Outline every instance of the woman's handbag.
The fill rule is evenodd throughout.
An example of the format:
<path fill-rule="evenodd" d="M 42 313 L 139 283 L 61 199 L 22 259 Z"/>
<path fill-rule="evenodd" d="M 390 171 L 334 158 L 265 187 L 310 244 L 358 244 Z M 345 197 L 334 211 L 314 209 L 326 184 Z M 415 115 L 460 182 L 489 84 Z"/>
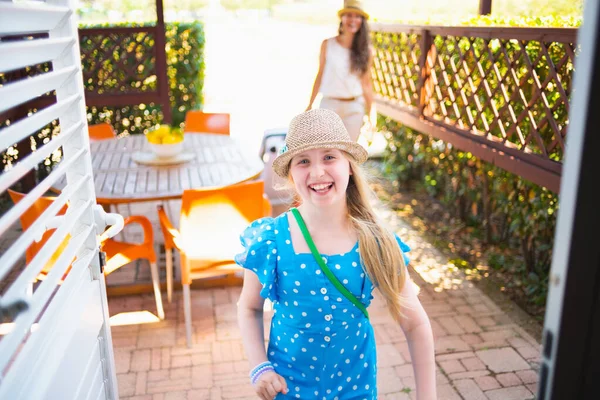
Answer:
<path fill-rule="evenodd" d="M 302 217 L 299 211 L 295 208 L 290 209 L 296 220 L 312 254 L 325 275 L 338 290 L 358 308 L 362 311 L 366 318 L 369 319 L 369 315 L 367 310 L 363 303 L 358 300 L 337 278 L 326 265 L 316 247 L 313 241 Z"/>

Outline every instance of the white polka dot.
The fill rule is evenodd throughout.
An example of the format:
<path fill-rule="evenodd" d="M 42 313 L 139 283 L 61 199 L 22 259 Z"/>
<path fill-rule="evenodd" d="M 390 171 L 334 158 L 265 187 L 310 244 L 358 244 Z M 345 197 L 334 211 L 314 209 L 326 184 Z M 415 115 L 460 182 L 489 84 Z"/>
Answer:
<path fill-rule="evenodd" d="M 285 243 L 288 244 L 290 244 L 291 243 L 289 239 L 286 239 Z"/>
<path fill-rule="evenodd" d="M 339 270 L 340 268 L 341 270 L 341 267 L 338 263 L 337 265 L 336 263 L 335 268 Z"/>
<path fill-rule="evenodd" d="M 295 281 L 295 285 L 298 286 L 300 286 L 301 285 L 299 281 Z"/>
<path fill-rule="evenodd" d="M 311 324 L 309 323 L 308 322 L 305 326 L 306 328 L 310 328 Z"/>
<path fill-rule="evenodd" d="M 352 266 L 355 267 L 357 266 L 357 263 L 356 262 L 352 262 Z"/>
<path fill-rule="evenodd" d="M 344 284 L 348 284 L 348 280 L 346 279 L 344 279 L 343 282 Z"/>
<path fill-rule="evenodd" d="M 251 255 L 255 255 L 256 254 L 255 250 L 251 250 L 250 254 L 251 252 Z"/>
<path fill-rule="evenodd" d="M 301 264 L 300 267 L 301 269 L 305 269 L 306 267 L 306 265 L 305 264 Z"/>
<path fill-rule="evenodd" d="M 321 270 L 319 269 L 318 271 L 317 269 L 315 273 L 318 275 L 321 274 Z"/>

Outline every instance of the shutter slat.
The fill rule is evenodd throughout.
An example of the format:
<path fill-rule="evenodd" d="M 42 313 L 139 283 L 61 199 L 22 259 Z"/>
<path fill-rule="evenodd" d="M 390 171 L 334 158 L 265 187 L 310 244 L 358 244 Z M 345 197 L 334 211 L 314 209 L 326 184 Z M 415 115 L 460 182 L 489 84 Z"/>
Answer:
<path fill-rule="evenodd" d="M 61 21 L 71 15 L 70 7 L 50 5 L 42 2 L 20 3 L 6 3 L 0 1 L 0 35 L 6 35 L 26 33 L 47 32 L 57 27 Z"/>
<path fill-rule="evenodd" d="M 19 142 L 45 126 L 54 120 L 66 110 L 76 104 L 74 103 L 81 99 L 81 95 L 76 94 L 71 96 L 66 99 L 33 114 L 27 118 L 21 120 L 1 130 L 0 131 L 0 152 L 4 151 L 9 147 Z"/>
<path fill-rule="evenodd" d="M 75 45 L 75 40 L 68 38 L 61 38 L 57 39 L 45 39 L 0 43 L 0 72 L 6 72 L 45 62 L 50 61 L 56 58 L 70 46 Z"/>
<path fill-rule="evenodd" d="M 89 296 L 97 295 L 95 291 L 98 285 L 89 285 L 88 272 L 87 268 L 95 252 L 90 252 L 73 264 L 73 270 L 66 278 L 38 323 L 38 328 L 27 341 L 24 345 L 7 374 L 5 381 L 11 374 L 13 379 L 20 377 L 21 385 L 0 385 L 0 398 L 12 399 L 29 398 L 23 395 L 24 390 L 34 390 L 38 395 L 44 392 L 41 380 L 42 378 L 51 379 L 53 374 L 47 371 L 55 371 L 58 367 L 67 348 L 71 335 L 78 325 L 82 309 L 85 305 L 85 299 Z M 24 381 L 29 378 L 36 378 L 41 381 L 28 386 Z M 4 365 L 4 353 L 0 353 L 0 365 Z M 0 345 L 4 344 L 4 341 L 12 336 L 12 334 L 0 341 Z M 48 356 L 49 352 L 54 353 L 54 357 Z M 76 297 L 78 301 L 69 301 Z"/>
<path fill-rule="evenodd" d="M 19 237 L 5 253 L 0 258 L 0 281 L 6 276 L 14 265 L 22 256 L 35 239 L 36 235 L 33 230 L 28 230 L 19 236 Z M 87 182 L 92 179 L 90 175 L 87 175 L 74 184 L 67 186 L 63 191 L 44 212 L 40 215 L 36 221 L 36 225 L 45 226 L 50 219 L 58 212 L 63 205 L 67 203 L 73 194 L 83 186 Z M 19 217 L 23 211 L 29 207 L 33 199 L 38 197 L 45 192 L 37 186 L 32 192 L 6 213 L 0 220 L 0 225 L 7 228 L 11 226 Z M 35 277 L 39 271 L 32 271 L 34 268 L 28 268 L 26 272 L 29 276 L 25 279 L 29 282 Z"/>
<path fill-rule="evenodd" d="M 80 122 L 73 126 L 66 132 L 62 133 L 41 148 L 36 151 L 17 163 L 11 170 L 0 175 L 0 192 L 4 191 L 11 186 L 32 169 L 34 168 L 47 157 L 49 156 L 69 139 L 76 134 L 78 130 L 83 128 L 83 122 Z M 83 152 L 87 153 L 89 149 L 83 148 L 76 154 Z M 64 162 L 68 160 L 63 160 Z"/>
<path fill-rule="evenodd" d="M 4 369 L 10 361 L 10 355 L 14 354 L 18 349 L 22 342 L 30 332 L 32 325 L 39 316 L 57 287 L 56 284 L 59 281 L 70 264 L 71 259 L 87 239 L 90 234 L 95 234 L 93 226 L 89 226 L 86 230 L 71 239 L 65 250 L 61 255 L 54 266 L 50 271 L 46 278 L 40 285 L 29 300 L 29 309 L 23 313 L 18 315 L 14 323 L 14 328 L 10 335 L 5 336 L 0 343 L 0 371 Z M 77 222 L 74 218 L 57 229 L 48 242 L 54 241 L 52 248 L 56 248 L 69 231 Z M 86 209 L 86 207 L 90 207 L 90 200 L 82 207 L 80 206 L 73 214 L 81 217 Z M 78 276 L 77 270 L 73 269 L 67 277 L 73 273 Z M 38 325 L 38 331 L 43 328 L 40 321 Z M 59 288 L 59 291 L 64 290 L 64 282 Z M 40 257 L 45 248 L 33 259 Z M 51 304 L 56 305 L 54 298 Z M 21 353 L 18 358 L 22 360 Z M 44 312 L 45 317 L 48 312 Z"/>
<path fill-rule="evenodd" d="M 64 85 L 68 80 L 73 79 L 78 70 L 78 66 L 71 66 L 59 70 L 50 72 L 27 79 L 24 79 L 15 83 L 8 84 L 0 88 L 0 113 L 34 98 L 57 89 Z"/>

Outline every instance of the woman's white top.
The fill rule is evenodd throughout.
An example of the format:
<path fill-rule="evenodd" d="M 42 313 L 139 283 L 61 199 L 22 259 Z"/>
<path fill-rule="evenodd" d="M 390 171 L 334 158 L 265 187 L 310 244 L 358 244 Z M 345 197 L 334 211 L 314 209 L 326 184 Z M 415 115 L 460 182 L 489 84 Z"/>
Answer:
<path fill-rule="evenodd" d="M 325 97 L 342 98 L 349 98 L 362 96 L 363 92 L 359 75 L 351 72 L 350 65 L 350 49 L 345 48 L 338 43 L 335 37 L 327 39 L 326 48 L 326 60 L 319 92 Z"/>

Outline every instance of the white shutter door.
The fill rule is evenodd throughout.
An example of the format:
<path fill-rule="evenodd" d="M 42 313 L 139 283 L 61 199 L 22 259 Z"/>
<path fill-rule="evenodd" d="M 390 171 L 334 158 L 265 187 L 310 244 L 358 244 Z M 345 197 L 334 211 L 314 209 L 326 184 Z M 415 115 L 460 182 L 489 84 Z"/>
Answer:
<path fill-rule="evenodd" d="M 19 223 L 20 216 L 59 179 L 66 175 L 67 187 L 35 221 L 0 257 L 0 280 L 5 282 L 0 299 L 0 310 L 5 313 L 0 328 L 0 399 L 118 399 L 104 278 L 100 271 L 98 234 L 105 228 L 106 215 L 96 206 L 86 121 L 78 36 L 73 2 L 66 0 L 15 2 L 0 0 L 0 73 L 14 77 L 0 89 L 0 115 L 8 113 L 27 102 L 48 93 L 56 93 L 55 103 L 0 129 L 0 153 L 43 128 L 53 121 L 58 121 L 60 133 L 26 157 L 20 157 L 14 166 L 0 175 L 0 194 L 7 189 L 54 152 L 62 147 L 63 158 L 48 176 L 0 218 L 0 238 Z M 57 228 L 36 256 L 17 275 L 13 272 L 23 260 L 26 249 L 47 230 Z M 43 280 L 36 280 L 56 250 L 66 240 L 67 244 Z M 35 66 L 50 62 L 51 68 L 47 73 Z M 64 204 L 70 205 L 65 216 L 56 216 Z M 28 78 L 23 71 L 32 66 Z M 27 308 L 18 312 L 21 305 Z M 122 217 L 118 224 L 122 227 Z"/>

